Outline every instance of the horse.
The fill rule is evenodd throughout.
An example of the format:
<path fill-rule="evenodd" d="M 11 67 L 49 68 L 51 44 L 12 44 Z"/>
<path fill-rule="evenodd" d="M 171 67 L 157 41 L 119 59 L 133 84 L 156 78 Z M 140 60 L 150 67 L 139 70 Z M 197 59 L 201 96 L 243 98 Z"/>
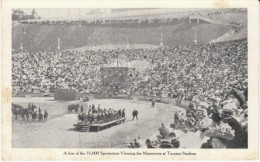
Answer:
<path fill-rule="evenodd" d="M 73 104 L 68 106 L 68 110 L 69 114 L 71 112 L 73 112 L 73 109 L 77 115 L 79 108 L 79 104 Z"/>
<path fill-rule="evenodd" d="M 17 116 L 20 115 L 21 115 L 22 119 L 24 120 L 24 116 L 26 113 L 26 109 L 22 107 L 24 106 L 22 106 L 17 104 L 13 104 L 12 102 L 12 112 L 15 117 L 15 120 L 17 120 Z"/>
<path fill-rule="evenodd" d="M 35 120 L 37 117 L 37 113 L 36 112 L 32 112 L 31 117 L 32 115 L 32 120 Z"/>
<path fill-rule="evenodd" d="M 24 108 L 26 118 L 28 122 L 30 114 L 28 108 L 26 108 L 25 110 Z"/>

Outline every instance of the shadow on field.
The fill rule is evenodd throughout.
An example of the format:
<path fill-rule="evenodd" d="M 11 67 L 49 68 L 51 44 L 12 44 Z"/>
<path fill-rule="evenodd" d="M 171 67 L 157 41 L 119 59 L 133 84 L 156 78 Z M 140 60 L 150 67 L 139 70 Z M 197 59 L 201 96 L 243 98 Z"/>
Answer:
<path fill-rule="evenodd" d="M 77 131 L 76 128 L 70 128 L 68 129 L 66 130 L 68 131 Z"/>

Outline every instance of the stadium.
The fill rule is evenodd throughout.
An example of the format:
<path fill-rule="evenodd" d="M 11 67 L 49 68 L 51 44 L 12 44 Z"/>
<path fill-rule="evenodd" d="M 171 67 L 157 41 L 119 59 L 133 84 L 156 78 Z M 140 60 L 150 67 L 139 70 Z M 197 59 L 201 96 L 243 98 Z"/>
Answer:
<path fill-rule="evenodd" d="M 82 9 L 74 9 L 74 16 L 69 16 L 73 12 L 62 8 L 68 16 L 52 17 L 45 17 L 33 8 L 31 16 L 20 10 L 14 10 L 12 17 L 12 113 L 12 146 L 18 148 L 141 148 L 247 148 L 247 80 L 248 76 L 247 63 L 248 52 L 247 39 L 247 9 L 189 9 L 123 8 L 121 9 L 93 9 L 86 11 Z"/>

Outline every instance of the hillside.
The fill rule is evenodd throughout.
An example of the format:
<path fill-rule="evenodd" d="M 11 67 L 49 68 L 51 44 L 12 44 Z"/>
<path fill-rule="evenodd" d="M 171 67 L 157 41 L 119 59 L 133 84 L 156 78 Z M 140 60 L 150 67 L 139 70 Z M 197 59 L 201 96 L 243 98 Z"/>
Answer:
<path fill-rule="evenodd" d="M 193 45 L 195 27 L 197 30 L 197 37 L 198 43 L 206 43 L 223 35 L 232 29 L 223 25 L 210 24 L 203 22 L 199 24 L 195 23 L 190 24 L 186 21 L 174 24 L 159 24 L 151 26 L 146 24 L 141 27 L 139 23 L 136 27 L 132 23 L 132 26 L 100 26 L 58 25 L 45 25 L 21 24 L 14 27 L 12 31 L 12 43 L 13 49 L 20 49 L 21 36 L 22 37 L 24 49 L 29 51 L 38 50 L 43 50 L 52 51 L 57 49 L 57 40 L 60 36 L 62 50 L 78 48 L 82 47 L 96 45 L 94 46 L 110 44 L 108 45 L 126 44 L 126 38 L 128 33 L 128 40 L 129 44 L 144 44 L 159 45 L 160 41 L 161 33 L 163 33 L 163 42 L 165 46 L 173 47 L 177 45 Z"/>
<path fill-rule="evenodd" d="M 218 38 L 211 41 L 210 42 L 210 43 L 223 42 L 227 41 L 236 40 L 240 39 L 247 38 L 247 36 L 248 32 L 246 27 L 243 27 L 236 30 L 233 30 L 229 32 Z"/>

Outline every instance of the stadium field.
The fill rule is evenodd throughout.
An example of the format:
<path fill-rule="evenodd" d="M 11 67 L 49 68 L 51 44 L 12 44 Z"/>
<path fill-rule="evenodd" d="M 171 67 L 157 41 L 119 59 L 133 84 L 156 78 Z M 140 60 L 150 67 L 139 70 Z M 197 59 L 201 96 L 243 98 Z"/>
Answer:
<path fill-rule="evenodd" d="M 31 121 L 24 121 L 20 119 L 16 120 L 13 119 L 12 129 L 13 133 L 12 140 L 12 144 L 14 148 L 43 148 L 41 147 L 50 148 L 107 148 L 111 147 L 115 148 L 120 147 L 126 147 L 126 143 L 133 142 L 134 138 L 141 137 L 141 141 L 144 141 L 152 136 L 156 136 L 155 131 L 158 135 L 158 129 L 163 122 L 168 127 L 173 121 L 173 116 L 175 111 L 179 111 L 183 112 L 186 110 L 172 105 L 157 103 L 153 109 L 150 102 L 130 100 L 112 99 L 105 99 L 91 100 L 90 102 L 72 101 L 67 102 L 63 101 L 62 102 L 53 100 L 51 97 L 27 98 L 17 97 L 13 97 L 13 103 L 19 104 L 26 107 L 29 102 L 37 106 L 37 111 L 39 106 L 42 111 L 47 110 L 49 114 L 49 118 L 47 122 Z M 78 104 L 83 105 L 85 109 L 90 104 L 94 104 L 96 107 L 99 103 L 102 108 L 112 108 L 116 110 L 125 108 L 126 112 L 126 122 L 122 124 L 97 132 L 79 132 L 74 130 L 73 124 L 77 123 L 77 114 L 67 113 L 67 106 L 70 104 Z M 175 131 L 177 137 L 182 137 L 180 140 L 181 148 L 193 148 L 200 147 L 202 141 L 199 139 L 200 134 L 189 132 L 186 134 L 181 131 Z M 138 120 L 132 120 L 132 112 L 135 108 L 139 111 Z M 188 141 L 196 141 L 196 144 Z M 199 140 L 191 140 L 195 138 Z"/>

